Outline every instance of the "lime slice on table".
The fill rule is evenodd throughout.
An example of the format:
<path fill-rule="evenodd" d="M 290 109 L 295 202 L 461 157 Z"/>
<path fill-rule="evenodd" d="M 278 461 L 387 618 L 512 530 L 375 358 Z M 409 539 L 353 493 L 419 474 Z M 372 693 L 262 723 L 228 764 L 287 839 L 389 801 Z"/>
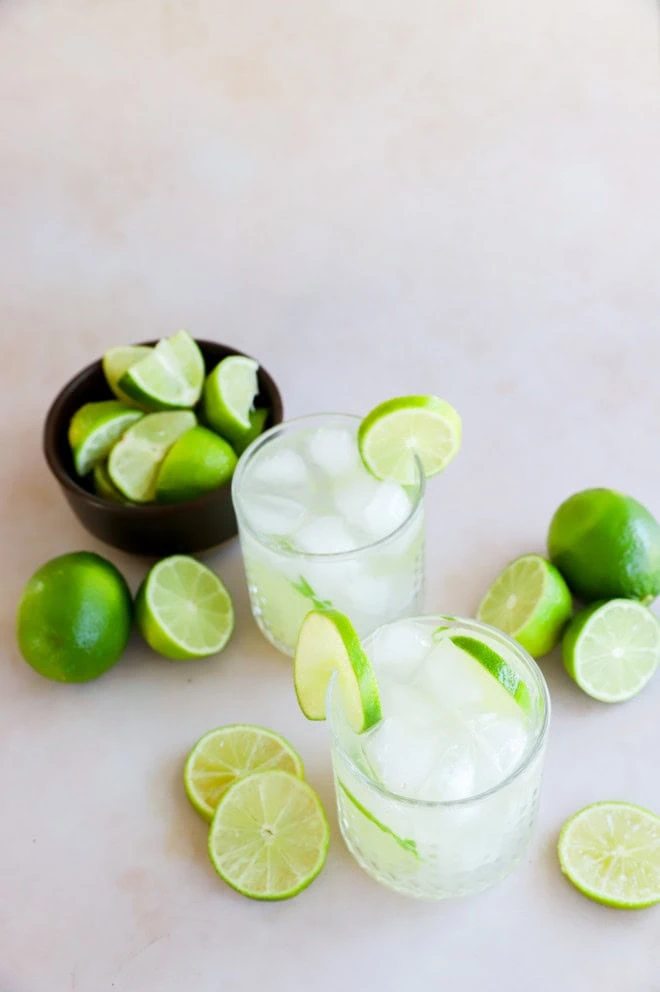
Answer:
<path fill-rule="evenodd" d="M 286 771 L 271 770 L 252 774 L 239 780 L 229 787 L 220 800 L 210 828 L 208 850 L 213 866 L 224 881 L 241 894 L 259 900 L 281 900 L 297 895 L 315 879 L 325 863 L 329 842 L 329 825 L 320 800 L 308 784 Z"/>
<path fill-rule="evenodd" d="M 130 405 L 134 405 L 134 401 L 120 388 L 119 382 L 126 371 L 138 362 L 150 355 L 153 349 L 149 346 L 130 345 L 115 347 L 106 352 L 102 361 L 103 371 L 109 387 L 116 397 Z"/>
<path fill-rule="evenodd" d="M 417 480 L 416 457 L 421 462 L 424 473 L 427 478 L 435 475 L 444 470 L 460 449 L 462 427 L 460 415 L 449 403 L 435 396 L 411 396 L 392 399 L 380 404 L 363 419 L 358 430 L 358 441 L 361 457 L 368 470 L 378 479 L 391 479 L 403 485 L 414 484 Z"/>
<path fill-rule="evenodd" d="M 93 471 L 93 477 L 94 489 L 97 495 L 103 498 L 116 502 L 126 502 L 126 499 L 113 483 L 108 473 L 106 461 L 102 461 L 95 465 Z"/>
<path fill-rule="evenodd" d="M 648 608 L 633 600 L 619 599 L 602 604 L 593 604 L 579 612 L 568 626 L 562 645 L 565 668 L 572 679 L 590 696 L 600 701 L 612 703 L 625 701 L 638 694 L 654 674 L 660 660 L 660 623 Z"/>
<path fill-rule="evenodd" d="M 536 659 L 552 650 L 559 641 L 564 627 L 572 614 L 572 597 L 567 585 L 558 570 L 541 556 L 530 553 L 511 562 L 493 582 L 478 608 L 477 619 L 500 629 L 514 638 Z"/>
<path fill-rule="evenodd" d="M 326 699 L 329 682 L 333 672 L 337 672 L 348 721 L 355 732 L 362 733 L 379 722 L 382 715 L 377 682 L 370 662 L 348 617 L 334 609 L 311 611 L 304 620 L 299 634 L 294 657 L 294 687 L 302 713 L 310 720 L 324 720 L 326 716 Z"/>
<path fill-rule="evenodd" d="M 514 669 L 501 655 L 488 645 L 477 638 L 466 635 L 450 635 L 449 639 L 454 645 L 468 654 L 492 675 L 500 684 L 514 699 L 525 712 L 531 708 L 531 698 L 527 686 Z"/>
<path fill-rule="evenodd" d="M 189 408 L 194 406 L 200 398 L 205 372 L 204 362 L 200 349 L 187 331 L 182 330 L 170 338 L 161 340 L 145 358 L 129 367 L 119 381 L 119 388 L 142 406 L 154 410 Z"/>
<path fill-rule="evenodd" d="M 176 555 L 162 560 L 152 567 L 140 588 L 136 600 L 136 619 L 139 630 L 149 645 L 160 654 L 175 660 L 186 660 L 211 656 L 221 651 L 228 642 L 234 628 L 234 612 L 231 598 L 225 586 L 214 572 L 191 557 Z"/>
<path fill-rule="evenodd" d="M 168 451 L 160 467 L 156 483 L 156 499 L 161 502 L 175 502 L 194 498 L 220 487 L 230 480 L 237 462 L 237 456 L 229 444 L 215 433 L 199 425 L 185 432 Z"/>
<path fill-rule="evenodd" d="M 184 772 L 184 783 L 187 795 L 192 805 L 206 820 L 210 821 L 222 795 L 235 781 L 251 773 L 278 768 L 303 780 L 304 774 L 302 759 L 286 740 L 272 731 L 253 725 L 237 724 L 217 728 L 204 735 L 192 748 L 186 762 Z"/>
<path fill-rule="evenodd" d="M 143 413 L 117 400 L 87 403 L 78 410 L 71 419 L 68 432 L 68 437 L 73 456 L 75 470 L 80 477 L 86 475 L 97 462 L 105 458 L 115 443 L 130 426 L 143 417 Z"/>
<path fill-rule="evenodd" d="M 257 376 L 258 364 L 254 359 L 238 355 L 233 355 L 222 360 L 208 376 L 204 384 L 203 395 L 203 409 L 206 420 L 212 428 L 230 441 L 241 440 L 251 429 L 250 413 L 259 389 Z"/>
<path fill-rule="evenodd" d="M 599 802 L 580 810 L 565 823 L 559 836 L 558 851 L 562 871 L 581 892 L 594 901 L 619 909 L 640 909 L 660 903 L 660 817 L 638 806 L 623 802 Z"/>
<path fill-rule="evenodd" d="M 172 411 L 147 415 L 127 431 L 111 451 L 108 461 L 108 472 L 113 485 L 128 499 L 135 502 L 147 502 L 155 498 L 159 468 L 169 448 L 187 431 L 196 426 L 196 416 L 190 411 Z"/>

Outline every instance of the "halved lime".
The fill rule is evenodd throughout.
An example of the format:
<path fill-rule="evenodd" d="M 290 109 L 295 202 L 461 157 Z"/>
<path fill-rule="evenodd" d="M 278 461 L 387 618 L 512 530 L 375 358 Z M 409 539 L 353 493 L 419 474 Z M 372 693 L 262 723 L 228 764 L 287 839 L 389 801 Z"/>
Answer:
<path fill-rule="evenodd" d="M 112 482 L 108 473 L 107 467 L 107 463 L 104 461 L 96 464 L 93 470 L 93 477 L 94 487 L 96 494 L 106 499 L 116 502 L 126 502 L 125 498 Z"/>
<path fill-rule="evenodd" d="M 250 427 L 242 433 L 234 432 L 231 441 L 235 451 L 240 456 L 247 448 L 263 431 L 270 411 L 265 408 L 258 408 L 249 412 Z"/>
<path fill-rule="evenodd" d="M 194 407 L 200 397 L 205 375 L 204 360 L 197 344 L 187 331 L 182 330 L 170 338 L 161 340 L 148 355 L 128 368 L 119 381 L 119 387 L 135 401 L 149 409 L 162 410 Z"/>
<path fill-rule="evenodd" d="M 464 651 L 486 669 L 514 699 L 524 711 L 528 711 L 531 707 L 531 698 L 527 686 L 510 664 L 497 652 L 487 644 L 473 636 L 459 635 L 449 635 L 449 639 L 457 647 Z"/>
<path fill-rule="evenodd" d="M 196 425 L 195 415 L 190 411 L 172 411 L 146 415 L 125 433 L 119 442 L 113 447 L 108 460 L 108 472 L 113 485 L 128 499 L 135 502 L 147 502 L 155 498 L 159 468 L 167 452 L 179 437 Z"/>
<path fill-rule="evenodd" d="M 81 476 L 86 475 L 96 463 L 106 457 L 114 444 L 130 426 L 143 417 L 143 413 L 117 400 L 86 403 L 76 412 L 70 422 L 68 436 L 73 455 L 75 471 Z"/>
<path fill-rule="evenodd" d="M 205 819 L 210 821 L 222 795 L 235 781 L 251 773 L 276 768 L 289 772 L 301 779 L 305 778 L 302 759 L 286 740 L 272 731 L 253 725 L 237 724 L 217 728 L 204 735 L 191 750 L 186 762 L 184 772 L 184 783 L 187 795 L 192 805 Z"/>
<path fill-rule="evenodd" d="M 152 352 L 152 348 L 148 346 L 130 345 L 114 347 L 103 355 L 102 365 L 105 377 L 109 387 L 116 397 L 130 405 L 134 405 L 134 401 L 119 387 L 119 382 L 126 371 L 138 362 L 147 357 Z"/>
<path fill-rule="evenodd" d="M 326 698 L 329 682 L 333 672 L 337 671 L 348 721 L 356 733 L 362 733 L 379 722 L 382 716 L 377 682 L 370 662 L 348 617 L 334 609 L 311 611 L 304 620 L 299 634 L 294 657 L 294 688 L 303 714 L 310 720 L 324 720 L 326 716 Z"/>
<path fill-rule="evenodd" d="M 426 478 L 433 476 L 445 469 L 460 449 L 462 427 L 459 413 L 446 401 L 434 396 L 408 396 L 389 400 L 379 405 L 364 418 L 358 430 L 358 444 L 363 461 L 369 471 L 379 479 L 391 479 L 403 485 L 416 483 L 417 478 L 416 457 L 420 461 Z"/>
<path fill-rule="evenodd" d="M 513 637 L 536 659 L 552 650 L 560 640 L 561 634 L 572 613 L 572 597 L 567 585 L 558 570 L 540 555 L 529 554 L 518 558 L 510 563 L 493 582 L 478 608 L 477 618 L 481 621 L 496 627 Z"/>
<path fill-rule="evenodd" d="M 562 871 L 581 892 L 594 901 L 619 909 L 640 909 L 660 903 L 660 818 L 650 811 L 626 802 L 598 802 L 581 810 L 565 822 L 559 837 L 558 852 Z"/>
<path fill-rule="evenodd" d="M 234 612 L 231 598 L 225 586 L 214 572 L 191 557 L 176 555 L 162 560 L 152 567 L 138 592 L 136 603 L 136 619 L 138 627 L 148 644 L 159 653 L 176 661 L 207 657 L 218 653 L 225 647 L 232 633 L 234 625 Z"/>
<path fill-rule="evenodd" d="M 208 848 L 211 862 L 221 878 L 239 893 L 251 898 L 263 900 L 281 900 L 297 895 L 317 877 L 325 862 L 329 843 L 329 825 L 320 800 L 308 784 L 286 771 L 272 770 L 252 774 L 237 781 L 229 787 L 220 800 L 211 825 Z"/>
<path fill-rule="evenodd" d="M 239 440 L 251 429 L 250 413 L 259 388 L 257 378 L 258 364 L 254 359 L 238 355 L 233 355 L 222 360 L 206 378 L 203 391 L 203 405 L 204 415 L 208 423 L 212 428 L 230 441 Z"/>
<path fill-rule="evenodd" d="M 160 467 L 156 483 L 156 499 L 161 502 L 176 502 L 194 498 L 220 487 L 230 480 L 237 462 L 237 456 L 229 443 L 212 431 L 200 426 L 195 426 L 181 436 L 168 451 Z"/>
<path fill-rule="evenodd" d="M 593 604 L 579 612 L 568 626 L 562 645 L 564 664 L 567 672 L 586 693 L 599 701 L 612 703 L 625 701 L 638 694 L 654 674 L 660 660 L 660 623 L 647 607 L 633 600 L 617 599 L 603 604 Z"/>

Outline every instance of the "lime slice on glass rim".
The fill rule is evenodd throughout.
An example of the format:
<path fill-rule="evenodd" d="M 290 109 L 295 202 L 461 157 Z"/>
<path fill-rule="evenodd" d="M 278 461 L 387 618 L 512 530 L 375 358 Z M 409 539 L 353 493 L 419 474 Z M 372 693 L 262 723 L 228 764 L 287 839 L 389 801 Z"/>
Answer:
<path fill-rule="evenodd" d="M 286 740 L 274 732 L 254 725 L 236 724 L 217 728 L 208 732 L 196 743 L 190 752 L 184 768 L 184 784 L 187 795 L 192 805 L 203 818 L 210 821 L 222 795 L 237 780 L 255 772 L 279 768 L 301 779 L 305 778 L 302 759 Z"/>
<path fill-rule="evenodd" d="M 112 448 L 108 461 L 108 473 L 113 484 L 127 499 L 136 502 L 148 502 L 155 498 L 159 468 L 167 452 L 180 436 L 196 426 L 196 416 L 190 411 L 172 411 L 148 414 L 126 431 L 119 442 Z"/>
<path fill-rule="evenodd" d="M 457 634 L 448 634 L 448 639 L 457 647 L 465 652 L 489 672 L 519 705 L 523 711 L 528 712 L 532 706 L 530 694 L 527 686 L 514 669 L 500 654 L 487 644 L 475 637 Z"/>
<path fill-rule="evenodd" d="M 96 463 L 104 459 L 115 443 L 129 427 L 144 416 L 142 412 L 117 400 L 109 400 L 89 403 L 78 409 L 71 419 L 68 432 L 68 437 L 73 456 L 75 470 L 79 476 L 83 476 L 90 472 Z"/>
<path fill-rule="evenodd" d="M 590 899 L 611 907 L 623 909 L 641 909 L 660 903 L 660 817 L 641 807 L 626 802 L 599 802 L 584 808 L 567 820 L 561 831 L 558 844 L 558 852 L 561 869 L 575 887 Z"/>
<path fill-rule="evenodd" d="M 128 368 L 119 380 L 119 388 L 139 404 L 149 409 L 158 410 L 189 408 L 194 406 L 200 398 L 205 372 L 204 360 L 198 345 L 187 331 L 183 330 L 169 338 L 161 340 L 148 355 Z"/>
<path fill-rule="evenodd" d="M 633 600 L 615 599 L 603 604 L 593 604 L 576 614 L 566 630 L 562 647 L 565 669 L 578 685 L 594 699 L 610 703 L 623 702 L 637 695 L 653 676 L 660 661 L 660 624 L 654 614 L 645 606 Z"/>
<path fill-rule="evenodd" d="M 208 850 L 214 868 L 223 880 L 242 895 L 259 900 L 280 900 L 293 897 L 306 888 L 318 875 L 326 860 L 329 842 L 329 828 L 327 818 L 319 798 L 308 784 L 288 772 L 276 769 L 250 774 L 231 785 L 221 798 L 213 818 L 209 835 Z"/>
<path fill-rule="evenodd" d="M 135 401 L 124 392 L 119 385 L 119 381 L 128 369 L 151 354 L 153 350 L 150 346 L 132 345 L 118 346 L 111 349 L 103 355 L 102 364 L 103 370 L 108 386 L 116 397 L 130 405 L 135 405 Z"/>
<path fill-rule="evenodd" d="M 382 714 L 377 682 L 370 662 L 348 617 L 334 609 L 312 610 L 304 620 L 298 636 L 294 659 L 294 685 L 297 698 L 303 714 L 310 720 L 325 720 L 327 690 L 332 675 L 336 670 L 349 724 L 356 733 L 363 733 L 381 720 Z"/>
<path fill-rule="evenodd" d="M 477 619 L 498 628 L 519 642 L 536 659 L 552 650 L 560 640 L 562 632 L 572 613 L 572 596 L 562 576 L 552 564 L 537 554 L 527 554 L 509 563 L 491 585 L 478 608 Z"/>
<path fill-rule="evenodd" d="M 203 410 L 205 419 L 212 428 L 233 443 L 237 443 L 253 430 L 250 414 L 259 389 L 257 376 L 258 364 L 254 359 L 240 355 L 231 355 L 221 361 L 206 378 L 203 391 Z"/>
<path fill-rule="evenodd" d="M 444 470 L 460 449 L 462 427 L 460 415 L 449 403 L 435 396 L 410 396 L 388 400 L 374 408 L 362 421 L 358 430 L 358 443 L 362 459 L 366 467 L 376 478 L 393 480 L 403 485 L 413 485 L 417 480 L 417 458 L 421 463 L 424 473 L 428 479 Z"/>
<path fill-rule="evenodd" d="M 156 484 L 155 496 L 158 502 L 176 502 L 192 499 L 225 485 L 232 477 L 237 461 L 237 456 L 229 443 L 215 433 L 202 426 L 195 426 L 178 438 L 166 454 L 159 469 Z"/>
<path fill-rule="evenodd" d="M 175 555 L 162 560 L 152 567 L 137 594 L 135 611 L 138 628 L 149 645 L 157 652 L 173 660 L 186 660 L 206 657 L 219 653 L 227 643 L 234 628 L 234 612 L 231 598 L 224 585 L 215 573 L 191 557 Z"/>

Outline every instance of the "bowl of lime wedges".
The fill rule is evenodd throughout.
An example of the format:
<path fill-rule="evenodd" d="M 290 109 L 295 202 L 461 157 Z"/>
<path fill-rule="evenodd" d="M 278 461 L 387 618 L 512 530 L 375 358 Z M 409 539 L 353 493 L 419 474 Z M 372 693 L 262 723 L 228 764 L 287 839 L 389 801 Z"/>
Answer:
<path fill-rule="evenodd" d="M 256 360 L 225 344 L 193 339 L 185 330 L 161 341 L 115 347 L 71 378 L 55 398 L 44 421 L 43 444 L 46 461 L 76 517 L 90 533 L 118 549 L 149 556 L 202 552 L 229 540 L 238 532 L 231 498 L 231 478 L 240 453 L 263 431 L 283 421 L 282 399 L 275 381 Z"/>

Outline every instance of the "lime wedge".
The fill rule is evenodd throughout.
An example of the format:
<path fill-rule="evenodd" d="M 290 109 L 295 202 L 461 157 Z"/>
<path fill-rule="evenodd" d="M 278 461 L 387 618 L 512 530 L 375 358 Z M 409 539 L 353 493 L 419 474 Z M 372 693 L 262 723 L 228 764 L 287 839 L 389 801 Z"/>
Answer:
<path fill-rule="evenodd" d="M 641 807 L 623 802 L 599 802 L 580 810 L 565 823 L 559 836 L 558 851 L 562 871 L 583 894 L 594 901 L 619 909 L 640 909 L 660 903 L 660 817 Z"/>
<path fill-rule="evenodd" d="M 329 682 L 333 672 L 337 671 L 349 723 L 357 733 L 362 733 L 379 722 L 382 715 L 377 682 L 369 660 L 348 617 L 334 609 L 311 611 L 304 620 L 299 634 L 294 657 L 294 685 L 301 711 L 310 720 L 322 720 L 326 719 L 326 699 Z"/>
<path fill-rule="evenodd" d="M 112 450 L 108 462 L 108 473 L 113 484 L 127 499 L 137 502 L 147 502 L 155 498 L 157 479 L 160 466 L 167 452 L 179 437 L 196 425 L 195 415 L 189 411 L 173 411 L 147 415 L 126 432 Z"/>
<path fill-rule="evenodd" d="M 129 367 L 119 380 L 119 387 L 136 402 L 149 409 L 162 410 L 194 407 L 200 397 L 205 373 L 204 360 L 197 344 L 187 331 L 182 330 L 170 338 L 161 340 L 147 356 Z"/>
<path fill-rule="evenodd" d="M 116 502 L 126 502 L 125 498 L 115 486 L 110 478 L 107 468 L 106 461 L 95 464 L 93 471 L 93 477 L 94 489 L 97 495 L 103 498 Z"/>
<path fill-rule="evenodd" d="M 341 780 L 337 778 L 336 781 L 338 787 L 344 794 L 349 801 L 361 815 L 404 850 L 409 852 L 419 859 L 419 855 L 416 842 L 411 839 L 402 838 L 395 833 L 387 826 L 375 817 L 349 790 Z"/>
<path fill-rule="evenodd" d="M 235 452 L 240 456 L 247 448 L 264 430 L 270 411 L 265 408 L 258 408 L 249 412 L 250 427 L 242 433 L 234 432 L 231 439 Z"/>
<path fill-rule="evenodd" d="M 130 346 L 120 346 L 110 349 L 103 357 L 102 364 L 105 377 L 109 387 L 116 397 L 130 405 L 134 405 L 134 401 L 120 388 L 119 381 L 127 370 L 152 353 L 152 348 L 145 346 Z"/>
<path fill-rule="evenodd" d="M 186 762 L 184 772 L 184 783 L 187 795 L 191 803 L 204 819 L 210 821 L 222 795 L 235 781 L 251 773 L 278 768 L 303 780 L 304 772 L 302 759 L 286 740 L 272 731 L 253 725 L 237 724 L 218 728 L 207 733 L 193 747 Z"/>
<path fill-rule="evenodd" d="M 464 651 L 486 669 L 514 699 L 525 712 L 531 708 L 531 698 L 527 686 L 507 661 L 492 648 L 481 640 L 467 635 L 452 635 L 448 638 L 457 647 Z"/>
<path fill-rule="evenodd" d="M 97 462 L 105 458 L 115 443 L 131 425 L 143 417 L 143 413 L 117 400 L 108 400 L 99 402 L 87 403 L 74 414 L 70 422 L 68 436 L 73 456 L 75 471 L 81 476 L 86 475 Z"/>
<path fill-rule="evenodd" d="M 477 618 L 481 621 L 496 627 L 513 637 L 536 659 L 552 650 L 560 640 L 562 631 L 572 614 L 572 597 L 567 585 L 558 570 L 540 555 L 528 554 L 511 562 L 495 580 L 487 592 L 478 609 Z"/>
<path fill-rule="evenodd" d="M 205 419 L 212 428 L 230 441 L 239 440 L 251 429 L 250 412 L 259 389 L 257 377 L 258 363 L 254 360 L 244 356 L 234 355 L 226 358 L 219 363 L 206 379 L 203 392 L 203 408 Z"/>
<path fill-rule="evenodd" d="M 221 651 L 228 642 L 234 627 L 234 612 L 231 598 L 224 585 L 214 572 L 191 557 L 176 555 L 162 560 L 152 567 L 139 590 L 136 602 L 136 619 L 138 627 L 146 641 L 156 652 L 175 660 L 186 660 L 211 656 Z"/>
<path fill-rule="evenodd" d="M 660 660 L 660 624 L 648 608 L 633 600 L 616 599 L 603 604 L 594 604 L 580 611 L 568 626 L 562 648 L 566 671 L 587 694 L 600 701 L 612 703 L 625 701 L 637 695 L 654 674 Z"/>
<path fill-rule="evenodd" d="M 403 485 L 413 485 L 417 480 L 416 458 L 420 461 L 426 478 L 433 476 L 445 469 L 460 449 L 462 427 L 460 415 L 449 403 L 435 396 L 411 396 L 389 400 L 379 405 L 364 418 L 358 430 L 358 443 L 363 462 L 367 468 L 377 479 L 393 479 Z"/>
<path fill-rule="evenodd" d="M 286 771 L 271 770 L 252 774 L 239 780 L 229 787 L 220 800 L 211 825 L 208 848 L 211 861 L 219 876 L 239 893 L 251 898 L 263 900 L 281 900 L 297 895 L 315 879 L 325 863 L 329 842 L 329 828 L 326 816 L 318 796 L 308 784 Z"/>
<path fill-rule="evenodd" d="M 197 425 L 184 433 L 168 451 L 161 465 L 156 482 L 156 499 L 161 502 L 176 502 L 194 498 L 220 487 L 230 480 L 237 462 L 236 454 L 229 444 L 212 431 Z"/>

